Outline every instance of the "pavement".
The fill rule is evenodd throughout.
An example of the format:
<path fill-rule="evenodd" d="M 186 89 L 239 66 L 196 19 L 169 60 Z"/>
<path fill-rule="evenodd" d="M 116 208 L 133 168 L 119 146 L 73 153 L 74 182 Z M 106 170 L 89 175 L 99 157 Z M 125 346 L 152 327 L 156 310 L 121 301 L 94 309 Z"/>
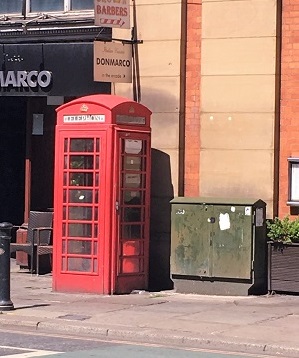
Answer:
<path fill-rule="evenodd" d="M 101 339 L 159 344 L 193 348 L 231 350 L 239 352 L 266 354 L 272 357 L 278 356 L 299 357 L 299 296 L 283 295 L 243 296 L 211 296 L 177 293 L 173 291 L 151 292 L 137 291 L 128 295 L 100 295 L 52 292 L 52 274 L 36 276 L 18 268 L 12 261 L 10 283 L 11 281 L 10 297 L 14 305 L 14 310 L 0 312 L 0 329 L 32 329 L 41 332 L 53 332 L 65 335 L 96 337 Z"/>

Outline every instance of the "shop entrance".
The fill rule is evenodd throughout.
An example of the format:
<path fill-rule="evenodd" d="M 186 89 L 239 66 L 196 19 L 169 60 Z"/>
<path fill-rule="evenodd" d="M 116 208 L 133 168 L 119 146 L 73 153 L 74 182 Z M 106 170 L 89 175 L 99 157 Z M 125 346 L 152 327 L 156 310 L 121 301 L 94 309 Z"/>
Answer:
<path fill-rule="evenodd" d="M 0 222 L 6 221 L 18 224 L 23 223 L 24 207 L 24 196 L 25 188 L 24 184 L 26 136 L 26 116 L 27 100 L 23 98 L 11 97 L 0 97 L 0 176 Z"/>
<path fill-rule="evenodd" d="M 40 210 L 45 211 L 50 210 L 53 206 L 53 193 L 54 143 L 56 116 L 55 110 L 56 106 L 47 106 L 47 97 L 23 97 L 5 96 L 0 98 L 0 171 L 1 175 L 0 180 L 0 222 L 7 221 L 16 225 L 20 225 L 27 222 L 30 210 Z"/>

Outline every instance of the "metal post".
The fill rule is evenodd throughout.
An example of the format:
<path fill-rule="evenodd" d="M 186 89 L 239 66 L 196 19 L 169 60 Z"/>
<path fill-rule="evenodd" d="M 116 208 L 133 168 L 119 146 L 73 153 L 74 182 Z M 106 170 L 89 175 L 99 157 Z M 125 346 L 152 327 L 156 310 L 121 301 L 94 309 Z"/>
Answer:
<path fill-rule="evenodd" d="M 4 311 L 13 310 L 14 306 L 10 298 L 10 250 L 11 232 L 13 225 L 7 222 L 2 222 L 4 223 L 0 223 L 0 279 L 0 311 Z"/>

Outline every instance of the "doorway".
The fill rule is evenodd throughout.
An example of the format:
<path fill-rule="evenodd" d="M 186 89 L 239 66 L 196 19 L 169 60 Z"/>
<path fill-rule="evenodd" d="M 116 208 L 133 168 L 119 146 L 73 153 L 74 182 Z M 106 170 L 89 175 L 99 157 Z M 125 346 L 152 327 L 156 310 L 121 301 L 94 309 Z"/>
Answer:
<path fill-rule="evenodd" d="M 0 97 L 0 222 L 10 222 L 16 225 L 22 224 L 24 212 L 24 181 L 25 167 L 26 127 L 26 98 L 20 97 Z"/>
<path fill-rule="evenodd" d="M 19 226 L 27 220 L 30 210 L 40 210 L 45 211 L 50 210 L 53 206 L 53 183 L 55 128 L 56 118 L 55 106 L 47 106 L 47 97 L 30 97 L 2 96 L 0 100 L 0 201 L 0 222 L 7 221 Z"/>

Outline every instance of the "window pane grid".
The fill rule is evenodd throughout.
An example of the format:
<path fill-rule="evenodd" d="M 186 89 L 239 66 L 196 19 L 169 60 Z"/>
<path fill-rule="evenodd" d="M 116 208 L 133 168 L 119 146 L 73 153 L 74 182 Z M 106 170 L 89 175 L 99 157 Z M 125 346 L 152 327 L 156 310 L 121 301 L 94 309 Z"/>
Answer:
<path fill-rule="evenodd" d="M 101 142 L 99 138 L 67 138 L 64 143 L 64 152 L 63 191 L 63 248 L 62 271 L 71 271 L 86 274 L 97 274 L 99 265 L 98 262 L 98 254 L 99 242 L 98 237 L 100 230 L 97 219 L 99 210 L 99 198 L 100 170 L 96 168 L 96 161 L 100 161 L 99 154 L 101 146 Z"/>

